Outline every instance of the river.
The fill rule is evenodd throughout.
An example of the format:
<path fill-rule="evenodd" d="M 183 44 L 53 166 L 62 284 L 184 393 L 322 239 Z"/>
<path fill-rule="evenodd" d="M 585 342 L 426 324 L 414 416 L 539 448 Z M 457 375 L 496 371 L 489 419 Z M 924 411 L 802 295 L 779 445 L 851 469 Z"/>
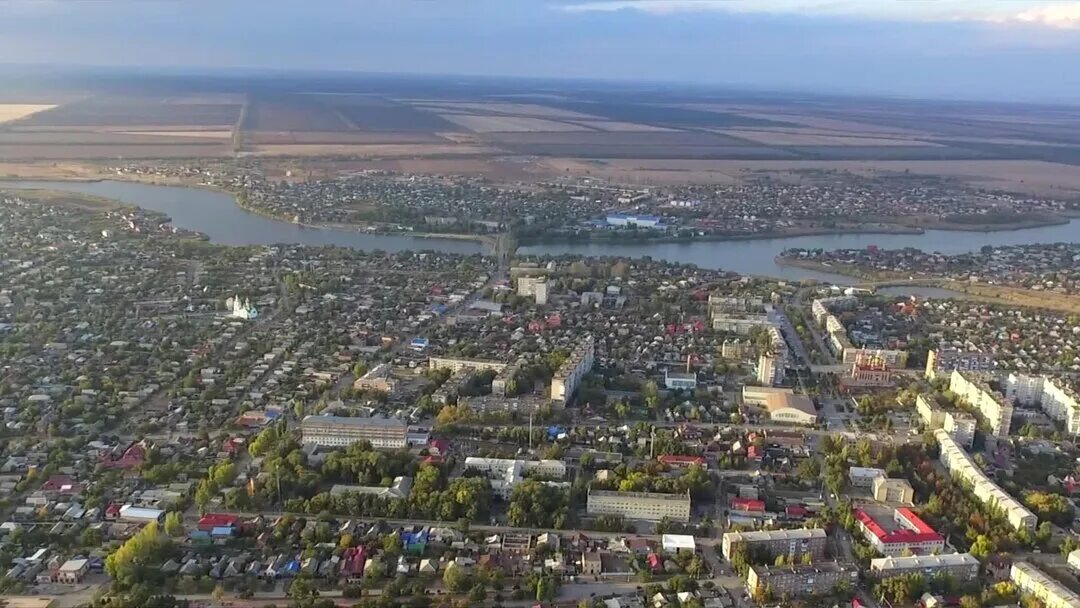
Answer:
<path fill-rule="evenodd" d="M 794 280 L 809 278 L 843 284 L 854 282 L 850 277 L 776 264 L 775 257 L 785 248 L 862 248 L 871 245 L 887 248 L 913 247 L 946 253 L 973 251 L 985 245 L 993 246 L 1057 242 L 1080 242 L 1080 219 L 1066 224 L 1010 231 L 976 232 L 929 230 L 921 234 L 849 234 L 724 241 L 702 241 L 686 243 L 578 243 L 556 242 L 521 247 L 518 251 L 522 254 L 637 257 L 647 256 L 666 261 L 696 264 L 701 267 Z M 0 188 L 37 188 L 85 193 L 105 197 L 167 214 L 175 226 L 204 233 L 212 242 L 233 245 L 294 243 L 310 245 L 335 245 L 367 250 L 436 250 L 454 253 L 471 254 L 490 250 L 484 244 L 472 240 L 432 239 L 401 234 L 385 235 L 346 230 L 303 227 L 251 213 L 239 207 L 230 195 L 209 189 L 154 185 L 119 181 L 79 182 L 55 181 L 0 181 Z"/>
<path fill-rule="evenodd" d="M 490 248 L 476 240 L 437 239 L 398 234 L 373 234 L 350 230 L 306 227 L 258 215 L 241 208 L 230 194 L 203 188 L 152 185 L 134 182 L 114 181 L 79 182 L 71 181 L 0 181 L 0 188 L 34 188 L 83 193 L 117 200 L 123 203 L 163 213 L 169 216 L 174 226 L 204 233 L 211 242 L 229 245 L 264 245 L 297 243 L 317 246 L 332 245 L 358 249 L 394 252 L 406 250 L 434 250 L 464 254 L 487 252 Z"/>

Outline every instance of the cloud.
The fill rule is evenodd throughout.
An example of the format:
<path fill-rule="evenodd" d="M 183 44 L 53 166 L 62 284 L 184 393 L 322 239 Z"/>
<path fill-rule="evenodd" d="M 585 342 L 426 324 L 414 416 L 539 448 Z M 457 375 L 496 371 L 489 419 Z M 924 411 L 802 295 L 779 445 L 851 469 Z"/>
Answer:
<path fill-rule="evenodd" d="M 988 21 L 1004 24 L 1013 24 L 1034 25 L 1062 29 L 1080 29 L 1080 2 L 1066 2 L 1032 8 L 1010 15 L 990 17 Z"/>
<path fill-rule="evenodd" d="M 658 15 L 695 12 L 763 13 L 804 13 L 812 11 L 833 9 L 839 6 L 856 3 L 850 0 L 685 0 L 587 0 L 555 6 L 559 10 L 570 13 L 587 13 L 629 11 L 635 11 Z"/>
<path fill-rule="evenodd" d="M 553 6 L 566 13 L 608 13 L 631 11 L 661 16 L 685 13 L 707 13 L 788 15 L 797 16 L 823 16 L 896 22 L 987 23 L 1006 25 L 1025 25 L 1063 29 L 1080 29 L 1080 0 L 1065 0 L 1032 4 L 1031 0 L 913 0 L 573 0 Z"/>

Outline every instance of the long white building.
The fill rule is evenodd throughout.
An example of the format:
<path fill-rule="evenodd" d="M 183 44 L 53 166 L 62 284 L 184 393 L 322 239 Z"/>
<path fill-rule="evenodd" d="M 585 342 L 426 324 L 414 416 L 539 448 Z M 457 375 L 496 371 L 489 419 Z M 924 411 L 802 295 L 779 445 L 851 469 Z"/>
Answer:
<path fill-rule="evenodd" d="M 362 441 L 369 441 L 374 448 L 399 449 L 407 447 L 407 425 L 401 420 L 393 418 L 324 416 L 311 416 L 304 417 L 301 426 L 303 443 L 310 443 L 330 447 L 344 447 Z"/>
<path fill-rule="evenodd" d="M 587 513 L 591 515 L 617 515 L 633 520 L 659 521 L 667 517 L 674 521 L 686 523 L 690 521 L 691 503 L 689 493 L 675 494 L 644 492 L 623 492 L 590 489 L 587 500 Z"/>
<path fill-rule="evenodd" d="M 929 578 L 940 573 L 947 574 L 959 581 L 968 581 L 973 580 L 977 577 L 980 565 L 978 560 L 969 553 L 956 553 L 954 554 L 883 557 L 871 560 L 869 569 L 883 579 L 905 575 L 911 573 L 917 573 Z"/>
<path fill-rule="evenodd" d="M 1032 532 L 1037 524 L 1037 516 L 987 477 L 970 456 L 944 429 L 936 429 L 934 433 L 940 447 L 940 461 L 949 472 L 971 484 L 974 495 L 982 502 L 992 508 L 1000 509 L 1005 515 L 1010 525 L 1016 529 L 1024 528 Z"/>
<path fill-rule="evenodd" d="M 1066 431 L 1074 436 L 1080 434 L 1080 404 L 1076 395 L 1063 381 L 1054 379 L 1044 375 L 1027 375 L 1011 373 L 1006 380 L 1006 397 L 1014 400 L 1020 405 L 1040 407 L 1050 418 L 1065 424 Z"/>
<path fill-rule="evenodd" d="M 515 486 L 522 482 L 529 475 L 534 475 L 551 480 L 560 480 L 564 478 L 567 470 L 565 464 L 559 460 L 523 460 L 471 457 L 467 457 L 465 463 L 465 469 L 482 472 L 489 478 L 492 489 L 496 494 L 505 499 L 509 498 Z"/>
<path fill-rule="evenodd" d="M 1010 578 L 1022 592 L 1032 595 L 1038 599 L 1045 608 L 1080 608 L 1080 596 L 1043 572 L 1027 561 L 1017 561 L 1012 564 L 1010 572 Z"/>
<path fill-rule="evenodd" d="M 950 377 L 950 390 L 970 405 L 978 410 L 990 427 L 992 434 L 998 437 L 1008 437 L 1013 411 L 1012 401 L 999 392 L 994 390 L 989 384 L 989 377 L 979 373 L 954 370 Z"/>

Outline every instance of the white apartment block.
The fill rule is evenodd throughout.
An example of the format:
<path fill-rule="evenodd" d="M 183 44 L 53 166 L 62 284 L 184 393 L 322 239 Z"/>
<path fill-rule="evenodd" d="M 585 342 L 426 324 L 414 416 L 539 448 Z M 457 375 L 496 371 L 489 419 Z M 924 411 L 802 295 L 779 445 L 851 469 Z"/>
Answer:
<path fill-rule="evenodd" d="M 1033 532 L 1037 524 L 1037 516 L 987 477 L 970 456 L 943 428 L 933 431 L 940 447 L 940 461 L 949 472 L 971 484 L 974 495 L 982 502 L 992 508 L 1000 509 L 1005 515 L 1010 525 L 1016 529 L 1024 528 Z"/>
<path fill-rule="evenodd" d="M 303 443 L 309 443 L 329 447 L 344 447 L 362 441 L 369 441 L 374 448 L 391 449 L 401 449 L 407 446 L 407 425 L 399 419 L 388 418 L 323 416 L 308 416 L 303 419 L 301 426 Z"/>
<path fill-rule="evenodd" d="M 1028 562 L 1024 561 L 1014 561 L 1011 567 L 1009 579 L 1024 593 L 1029 594 L 1037 598 L 1045 608 L 1080 608 L 1080 597 L 1075 593 Z"/>
<path fill-rule="evenodd" d="M 559 405 L 564 406 L 569 402 L 584 376 L 591 370 L 594 362 L 595 350 L 594 340 L 591 335 L 584 338 L 571 352 L 568 358 L 555 373 L 552 379 L 550 393 L 550 400 Z"/>
<path fill-rule="evenodd" d="M 1037 405 L 1051 418 L 1064 424 L 1068 433 L 1074 435 L 1080 434 L 1080 404 L 1076 394 L 1061 381 L 1042 375 L 1038 376 L 1010 373 L 1006 381 L 1006 396 L 1019 404 L 1027 406 Z"/>
<path fill-rule="evenodd" d="M 977 426 L 976 418 L 966 413 L 943 410 L 933 395 L 921 394 L 916 398 L 916 409 L 925 427 L 929 430 L 943 429 L 951 435 L 955 441 L 967 449 L 972 447 Z"/>
<path fill-rule="evenodd" d="M 673 521 L 686 523 L 690 521 L 691 501 L 689 494 L 674 494 L 643 492 L 627 492 L 596 490 L 589 489 L 587 503 L 587 513 L 591 515 L 616 515 L 633 520 L 659 521 L 667 517 Z"/>
<path fill-rule="evenodd" d="M 759 356 L 756 378 L 758 382 L 764 386 L 772 386 L 782 383 L 785 377 L 784 365 L 782 359 L 772 354 L 763 354 Z"/>
<path fill-rule="evenodd" d="M 528 277 L 524 276 L 517 279 L 517 295 L 524 297 L 534 297 L 536 305 L 543 305 L 547 303 L 548 299 L 548 288 L 547 277 L 543 276 L 537 277 Z"/>
<path fill-rule="evenodd" d="M 796 558 L 808 553 L 815 562 L 824 558 L 827 542 L 827 536 L 825 530 L 820 528 L 802 529 L 787 529 L 764 531 L 730 532 L 726 533 L 722 536 L 722 553 L 725 558 L 730 560 L 738 546 L 744 543 L 753 547 L 761 547 L 767 550 L 770 556 L 783 555 Z"/>
<path fill-rule="evenodd" d="M 980 562 L 969 553 L 954 553 L 956 554 L 887 557 L 872 559 L 870 563 L 870 570 L 883 579 L 915 573 L 928 577 L 940 574 L 947 574 L 959 581 L 964 582 L 973 580 L 978 576 Z"/>
<path fill-rule="evenodd" d="M 478 371 L 493 370 L 499 373 L 510 364 L 499 361 L 463 358 L 443 357 L 429 357 L 429 367 L 431 370 L 448 369 L 455 373 L 465 370 L 473 370 Z"/>
<path fill-rule="evenodd" d="M 990 387 L 988 383 L 988 377 L 978 373 L 954 370 L 950 377 L 950 390 L 955 393 L 967 403 L 979 411 L 981 415 L 989 424 L 992 434 L 998 437 L 1008 437 L 1013 411 L 1012 401 Z"/>
<path fill-rule="evenodd" d="M 551 480 L 559 480 L 564 478 L 567 470 L 565 464 L 559 460 L 537 460 L 533 461 L 525 460 L 467 457 L 465 463 L 465 469 L 482 472 L 489 478 L 493 491 L 503 499 L 508 499 L 514 487 L 520 483 L 529 475 L 533 475 Z"/>

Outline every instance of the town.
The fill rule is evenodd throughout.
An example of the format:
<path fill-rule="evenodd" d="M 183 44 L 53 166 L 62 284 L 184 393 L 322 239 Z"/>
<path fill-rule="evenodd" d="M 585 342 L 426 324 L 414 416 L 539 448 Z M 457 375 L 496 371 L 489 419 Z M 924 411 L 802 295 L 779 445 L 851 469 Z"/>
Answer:
<path fill-rule="evenodd" d="M 465 255 L 428 251 L 383 252 L 294 245 L 232 247 L 213 244 L 141 209 L 111 206 L 98 209 L 11 192 L 0 197 L 0 347 L 3 357 L 0 397 L 4 418 L 0 591 L 25 605 L 162 606 L 180 605 L 553 606 L 664 608 L 857 605 L 1080 606 L 1078 395 L 1080 320 L 1050 311 L 967 300 L 890 296 L 863 289 L 781 281 L 644 259 Z"/>
<path fill-rule="evenodd" d="M 520 242 L 591 239 L 621 241 L 643 239 L 680 240 L 861 231 L 878 232 L 918 232 L 924 228 L 943 227 L 962 230 L 993 230 L 1060 223 L 1077 212 L 1075 201 L 983 191 L 950 180 L 898 175 L 873 178 L 842 172 L 809 171 L 794 181 L 782 181 L 765 176 L 730 185 L 645 187 L 636 188 L 581 178 L 533 182 L 493 182 L 479 177 L 402 174 L 370 170 L 325 177 L 315 169 L 282 169 L 280 165 L 251 162 L 197 165 L 181 162 L 159 165 L 131 164 L 103 167 L 100 175 L 206 186 L 233 192 L 243 208 L 290 222 L 327 226 L 348 226 L 376 232 L 408 232 L 483 236 L 508 231 Z"/>

